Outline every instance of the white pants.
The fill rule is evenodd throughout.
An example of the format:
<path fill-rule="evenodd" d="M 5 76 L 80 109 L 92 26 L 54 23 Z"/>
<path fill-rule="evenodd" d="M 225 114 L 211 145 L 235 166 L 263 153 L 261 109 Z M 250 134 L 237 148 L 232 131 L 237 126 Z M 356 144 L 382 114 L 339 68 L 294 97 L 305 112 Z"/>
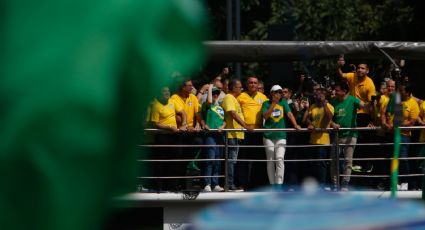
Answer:
<path fill-rule="evenodd" d="M 267 169 L 268 177 L 270 184 L 283 184 L 284 176 L 284 161 L 283 163 L 285 151 L 286 139 L 272 140 L 264 138 L 263 137 L 263 142 L 265 146 L 266 157 L 267 161 Z"/>

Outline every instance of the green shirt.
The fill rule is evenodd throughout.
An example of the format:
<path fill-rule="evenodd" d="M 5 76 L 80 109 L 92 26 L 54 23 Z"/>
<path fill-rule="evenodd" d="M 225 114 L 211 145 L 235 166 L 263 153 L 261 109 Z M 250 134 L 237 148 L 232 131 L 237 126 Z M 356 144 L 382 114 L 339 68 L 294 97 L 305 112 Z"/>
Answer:
<path fill-rule="evenodd" d="M 291 111 L 288 104 L 286 100 L 282 100 L 277 104 L 276 104 L 270 116 L 266 121 L 265 119 L 264 128 L 274 129 L 275 128 L 285 128 L 285 122 L 284 118 L 286 113 L 291 112 Z M 286 132 L 264 132 L 263 136 L 268 139 L 275 140 L 282 139 L 286 139 Z M 267 101 L 262 104 L 262 112 L 263 114 L 269 109 L 271 105 L 271 101 Z"/>
<path fill-rule="evenodd" d="M 222 107 L 218 105 L 213 105 L 215 104 L 208 105 L 207 103 L 203 103 L 202 108 L 202 113 L 206 123 L 210 129 L 217 129 L 223 125 L 224 121 L 224 111 Z"/>
<path fill-rule="evenodd" d="M 334 98 L 331 102 L 331 103 L 334 107 L 334 122 L 338 124 L 343 128 L 353 128 L 357 127 L 356 121 L 357 115 L 357 110 L 360 106 L 361 100 L 353 96 L 349 95 L 348 96 L 345 100 L 341 101 L 338 100 L 340 99 Z M 340 131 L 339 133 L 339 137 L 358 137 L 358 132 L 356 131 Z"/>

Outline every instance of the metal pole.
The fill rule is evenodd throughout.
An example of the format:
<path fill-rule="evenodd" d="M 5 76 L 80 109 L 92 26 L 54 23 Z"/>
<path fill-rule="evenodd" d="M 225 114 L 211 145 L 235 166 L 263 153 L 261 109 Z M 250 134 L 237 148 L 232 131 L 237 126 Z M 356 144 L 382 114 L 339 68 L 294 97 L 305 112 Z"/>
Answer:
<path fill-rule="evenodd" d="M 339 165 L 340 159 L 339 155 L 340 151 L 339 140 L 339 131 L 336 131 L 334 136 L 331 157 L 332 155 L 332 165 L 331 169 L 332 182 L 335 187 L 334 189 L 340 190 L 340 172 Z"/>
<path fill-rule="evenodd" d="M 232 14 L 232 0 L 227 0 L 226 3 L 226 39 L 228 40 L 232 40 L 233 35 L 232 32 L 232 24 L 233 19 Z"/>
<path fill-rule="evenodd" d="M 224 153 L 225 157 L 224 172 L 224 188 L 225 192 L 227 192 L 229 188 L 228 179 L 228 164 L 229 166 L 228 159 L 228 142 L 227 131 L 224 132 L 225 138 L 225 149 Z"/>
<path fill-rule="evenodd" d="M 236 18 L 235 23 L 235 32 L 236 40 L 240 40 L 241 34 L 241 17 L 240 8 L 241 8 L 240 4 L 240 0 L 235 0 L 235 14 Z M 236 70 L 236 77 L 240 79 L 241 79 L 242 73 L 241 63 L 239 61 L 236 65 L 235 72 Z"/>

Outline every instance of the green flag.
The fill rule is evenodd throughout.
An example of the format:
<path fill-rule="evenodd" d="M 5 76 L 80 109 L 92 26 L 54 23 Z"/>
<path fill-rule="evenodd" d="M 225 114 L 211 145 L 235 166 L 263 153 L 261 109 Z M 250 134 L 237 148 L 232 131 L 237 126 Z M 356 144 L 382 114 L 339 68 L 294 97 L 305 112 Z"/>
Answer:
<path fill-rule="evenodd" d="M 170 83 L 172 72 L 177 71 L 185 73 L 199 66 L 203 59 L 202 41 L 204 37 L 205 16 L 198 1 L 185 0 L 173 1 L 159 0 L 151 1 L 129 0 L 120 1 L 98 0 L 42 0 L 38 1 L 20 0 L 4 0 L 1 5 L 0 102 L 0 229 L 33 229 L 52 230 L 99 229 L 111 197 L 135 190 L 136 143 L 141 121 L 151 95 L 163 85 Z"/>

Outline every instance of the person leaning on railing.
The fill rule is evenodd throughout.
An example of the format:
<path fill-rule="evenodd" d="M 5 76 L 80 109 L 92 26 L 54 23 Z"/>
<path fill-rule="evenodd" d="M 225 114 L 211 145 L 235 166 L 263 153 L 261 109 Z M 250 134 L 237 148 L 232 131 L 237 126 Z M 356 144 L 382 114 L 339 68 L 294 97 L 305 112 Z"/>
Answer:
<path fill-rule="evenodd" d="M 269 99 L 264 94 L 258 91 L 259 80 L 257 76 L 249 76 L 246 81 L 246 90 L 239 95 L 237 99 L 241 106 L 245 121 L 248 126 L 253 129 L 257 128 L 261 128 L 263 123 L 261 111 L 262 103 Z M 264 173 L 264 163 L 262 162 L 243 161 L 239 163 L 238 170 L 238 178 L 241 185 L 247 189 L 255 188 L 261 186 L 267 185 L 268 181 L 267 177 Z M 263 151 L 259 151 L 259 148 L 249 147 L 241 149 L 240 155 L 242 159 L 248 159 L 263 160 L 264 158 Z M 244 146 L 253 145 L 262 145 L 262 134 L 258 132 L 245 133 L 245 138 L 243 142 Z"/>
<path fill-rule="evenodd" d="M 267 173 L 270 184 L 277 190 L 282 190 L 282 187 L 284 179 L 284 162 L 286 139 L 286 132 L 263 132 L 263 141 L 265 148 L 267 163 Z M 297 123 L 286 100 L 282 100 L 282 87 L 278 85 L 274 85 L 270 91 L 270 99 L 262 104 L 262 115 L 265 121 L 264 124 L 264 128 L 272 129 L 277 128 L 285 128 L 285 116 L 286 114 L 293 125 L 297 130 L 301 128 Z"/>
<path fill-rule="evenodd" d="M 416 100 L 411 96 L 412 92 L 412 87 L 408 84 L 403 84 L 399 86 L 399 90 L 401 98 L 402 108 L 402 121 L 401 126 L 406 127 L 413 126 L 416 122 L 419 115 L 419 106 Z M 383 119 L 383 123 L 386 128 L 393 131 L 394 125 L 394 112 L 395 98 L 394 93 L 385 109 L 386 113 Z M 410 169 L 408 160 L 400 160 L 399 167 L 399 175 L 404 175 L 410 173 Z M 411 130 L 402 130 L 400 135 L 401 139 L 401 143 L 411 143 Z M 399 179 L 399 185 L 397 186 L 399 190 L 408 190 L 409 179 L 401 176 Z M 399 158 L 408 158 L 409 144 L 402 144 L 400 147 Z"/>
<path fill-rule="evenodd" d="M 231 79 L 228 85 L 229 93 L 225 95 L 222 105 L 225 115 L 226 129 L 239 129 L 244 128 L 250 131 L 254 130 L 246 124 L 244 118 L 240 104 L 236 98 L 241 93 L 242 87 L 242 82 L 238 79 Z M 230 190 L 237 191 L 242 189 L 236 187 L 235 182 L 235 167 L 237 162 L 240 142 L 244 139 L 244 132 L 231 131 L 227 132 L 228 144 L 229 144 L 228 151 L 228 168 L 227 183 Z"/>
<path fill-rule="evenodd" d="M 206 161 L 205 163 L 204 176 L 206 176 L 204 179 L 205 186 L 203 190 L 205 192 L 212 192 L 210 191 L 218 192 L 225 191 L 219 184 L 219 179 L 218 177 L 221 170 L 221 161 L 217 161 L 223 157 L 223 148 L 216 145 L 224 145 L 224 140 L 221 131 L 226 126 L 226 122 L 224 120 L 224 111 L 222 107 L 218 103 L 221 91 L 219 88 L 213 87 L 213 84 L 210 84 L 208 88 L 208 93 L 207 100 L 202 106 L 201 112 L 203 118 L 201 122 L 201 125 L 204 130 L 214 129 L 218 129 L 218 132 L 207 133 L 205 137 L 204 144 L 209 145 L 205 150 L 205 154 L 208 159 L 212 159 L 212 161 Z"/>
<path fill-rule="evenodd" d="M 333 120 L 331 123 L 331 127 L 337 130 L 340 128 L 356 128 L 357 126 L 356 122 L 357 112 L 357 108 L 365 108 L 365 103 L 359 99 L 349 94 L 349 87 L 347 83 L 343 81 L 335 83 L 335 93 L 336 97 L 331 101 L 335 111 Z M 353 157 L 356 143 L 357 143 L 358 131 L 345 130 L 347 131 L 339 131 L 338 142 L 340 144 L 345 144 L 342 147 L 342 152 L 344 159 L 342 166 L 342 173 L 346 175 L 342 179 L 341 187 L 341 191 L 348 191 L 348 187 L 352 170 L 353 162 Z M 335 169 L 333 168 L 333 164 L 331 164 L 331 172 L 335 172 Z M 332 177 L 332 182 L 336 183 L 337 178 Z"/>
<path fill-rule="evenodd" d="M 155 145 L 173 145 L 177 144 L 177 134 L 181 130 L 177 127 L 176 118 L 176 113 L 186 119 L 186 115 L 182 107 L 176 104 L 174 100 L 170 100 L 170 92 L 168 87 L 163 87 L 160 95 L 155 98 L 151 105 L 151 109 L 150 120 L 154 127 L 166 132 L 155 133 Z M 175 176 L 178 171 L 179 171 L 176 164 L 172 162 L 154 162 L 153 170 L 155 176 L 160 177 Z M 155 180 L 155 188 L 158 192 L 175 189 L 178 185 L 177 180 L 163 179 L 159 178 Z M 165 148 L 159 148 L 155 149 L 155 152 L 152 157 L 159 160 L 175 158 L 175 148 L 169 147 Z M 184 131 L 184 127 L 181 127 Z"/>
<path fill-rule="evenodd" d="M 198 134 L 201 129 L 200 125 L 201 121 L 201 116 L 199 112 L 200 108 L 198 100 L 196 96 L 192 94 L 193 89 L 194 89 L 192 80 L 188 79 L 185 79 L 180 83 L 178 92 L 177 92 L 171 96 L 170 100 L 172 100 L 181 107 L 182 107 L 186 114 L 186 120 L 179 116 L 177 116 L 177 124 L 183 127 L 187 127 L 187 131 L 179 133 L 180 144 L 187 145 L 201 145 L 203 142 L 203 138 Z M 188 160 L 178 163 L 180 171 L 176 176 L 185 176 L 188 174 L 188 166 L 194 166 L 190 163 L 190 159 L 194 159 L 197 154 L 202 150 L 198 147 L 183 147 L 179 149 L 178 154 L 178 158 Z M 176 188 L 176 190 L 187 189 L 191 189 L 185 187 L 191 186 L 191 179 L 184 180 L 181 178 L 179 188 Z M 195 167 L 192 167 L 195 172 L 199 172 L 199 169 Z"/>
<path fill-rule="evenodd" d="M 328 131 L 318 131 L 314 129 L 329 128 L 334 114 L 334 107 L 328 102 L 326 98 L 328 93 L 326 89 L 321 88 L 316 91 L 315 103 L 309 108 L 308 113 L 305 113 L 304 121 L 308 124 L 308 129 L 311 130 L 310 139 L 309 143 L 318 146 L 317 148 L 312 148 L 310 153 L 310 157 L 314 159 L 324 159 L 329 158 L 329 153 L 330 147 L 321 145 L 330 145 L 330 136 Z M 328 183 L 327 179 L 329 174 L 329 169 L 328 164 L 325 160 L 321 160 L 312 162 L 312 166 L 314 175 L 311 175 L 317 179 L 321 189 L 325 188 L 327 183 Z"/>

